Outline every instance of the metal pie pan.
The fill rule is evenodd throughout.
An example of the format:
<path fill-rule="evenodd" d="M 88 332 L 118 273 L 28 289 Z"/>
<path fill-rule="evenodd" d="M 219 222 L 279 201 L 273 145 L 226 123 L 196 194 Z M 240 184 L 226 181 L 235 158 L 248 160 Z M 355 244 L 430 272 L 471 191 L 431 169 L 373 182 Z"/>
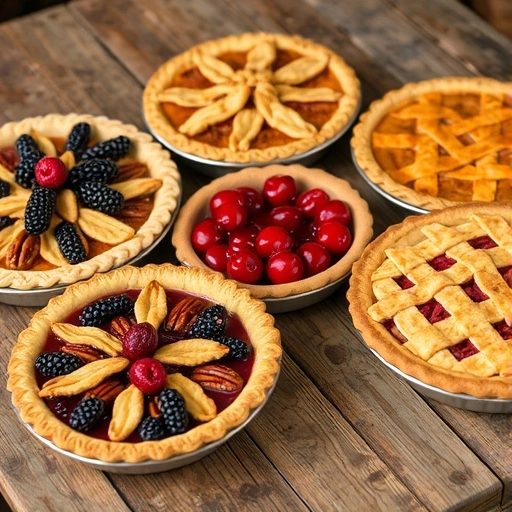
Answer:
<path fill-rule="evenodd" d="M 424 396 L 453 407 L 475 412 L 494 414 L 495 413 L 512 413 L 512 400 L 485 398 L 479 398 L 469 395 L 452 393 L 422 382 L 414 377 L 406 374 L 388 362 L 374 350 L 370 348 L 371 352 L 385 365 L 400 378 L 408 383 L 414 389 Z"/>
<path fill-rule="evenodd" d="M 25 427 L 40 441 L 61 455 L 82 463 L 92 468 L 99 470 L 113 473 L 137 475 L 157 473 L 179 468 L 183 466 L 191 464 L 205 457 L 224 444 L 232 437 L 248 425 L 251 420 L 259 413 L 266 403 L 271 395 L 275 387 L 279 376 L 279 371 L 275 377 L 273 385 L 267 392 L 264 401 L 252 411 L 244 422 L 228 432 L 225 436 L 218 440 L 201 447 L 193 452 L 179 455 L 163 460 L 149 460 L 137 463 L 118 462 L 110 463 L 95 459 L 80 456 L 60 448 L 47 439 L 41 436 L 33 430 L 32 426 L 22 420 L 19 416 L 18 411 L 14 409 L 18 417 Z"/>

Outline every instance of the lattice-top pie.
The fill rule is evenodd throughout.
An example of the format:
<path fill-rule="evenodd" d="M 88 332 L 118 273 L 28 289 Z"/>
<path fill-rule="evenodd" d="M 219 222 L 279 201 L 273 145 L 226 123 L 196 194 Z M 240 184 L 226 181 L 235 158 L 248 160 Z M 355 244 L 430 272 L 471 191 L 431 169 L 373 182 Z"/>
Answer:
<path fill-rule="evenodd" d="M 477 397 L 512 398 L 512 209 L 506 204 L 474 203 L 470 205 L 461 205 L 418 217 L 409 217 L 403 223 L 391 227 L 367 247 L 360 260 L 354 266 L 348 296 L 354 324 L 362 333 L 364 340 L 388 362 L 425 383 L 456 393 L 466 393 Z"/>
<path fill-rule="evenodd" d="M 372 104 L 355 129 L 352 143 L 356 161 L 371 181 L 394 196 L 408 203 L 429 210 L 433 210 L 469 201 L 507 201 L 512 199 L 512 84 L 484 78 L 441 78 L 407 85 L 401 89 L 391 92 Z"/>
<path fill-rule="evenodd" d="M 330 139 L 345 127 L 357 109 L 360 95 L 359 84 L 354 72 L 340 57 L 325 47 L 299 37 L 279 34 L 247 33 L 200 44 L 164 63 L 150 79 L 144 92 L 144 113 L 150 130 L 177 149 L 203 158 L 233 162 L 267 162 L 305 152 Z"/>

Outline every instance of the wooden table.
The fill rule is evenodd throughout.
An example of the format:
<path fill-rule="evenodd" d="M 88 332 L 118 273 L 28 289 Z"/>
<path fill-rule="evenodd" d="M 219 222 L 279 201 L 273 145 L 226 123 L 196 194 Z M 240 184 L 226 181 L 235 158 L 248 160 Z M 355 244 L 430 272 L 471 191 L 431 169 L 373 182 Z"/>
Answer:
<path fill-rule="evenodd" d="M 7 362 L 18 333 L 26 326 L 35 309 L 0 305 L 1 342 L 0 363 L 0 489 L 11 509 L 18 511 L 229 510 L 512 510 L 512 418 L 508 415 L 487 415 L 458 410 L 423 398 L 378 362 L 357 336 L 347 310 L 347 283 L 329 299 L 304 310 L 276 316 L 286 353 L 278 386 L 268 404 L 249 426 L 216 452 L 191 466 L 156 475 L 126 476 L 102 473 L 62 457 L 35 440 L 16 419 L 5 387 Z M 259 30 L 296 33 L 326 45 L 341 54 L 356 71 L 363 87 L 363 111 L 370 101 L 406 82 L 446 75 L 486 75 L 505 80 L 512 80 L 512 43 L 454 0 L 245 0 L 237 2 L 223 0 L 80 0 L 0 25 L 0 123 L 49 112 L 102 114 L 144 127 L 141 112 L 141 95 L 145 82 L 163 61 L 197 43 L 232 33 Z M 407 212 L 376 195 L 357 173 L 350 159 L 349 133 L 316 165 L 351 182 L 371 204 L 377 234 L 407 216 Z M 208 179 L 181 165 L 185 199 Z M 147 261 L 173 261 L 173 251 L 167 238 Z"/>

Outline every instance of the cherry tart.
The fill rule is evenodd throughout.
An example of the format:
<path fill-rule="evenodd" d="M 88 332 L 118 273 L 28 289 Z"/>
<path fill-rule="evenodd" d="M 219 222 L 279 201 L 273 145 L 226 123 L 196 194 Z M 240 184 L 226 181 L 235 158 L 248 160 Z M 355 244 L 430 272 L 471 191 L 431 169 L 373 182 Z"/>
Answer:
<path fill-rule="evenodd" d="M 9 363 L 9 388 L 22 419 L 33 427 L 34 431 L 58 447 L 75 454 L 108 462 L 139 462 L 147 459 L 160 460 L 192 451 L 207 443 L 218 440 L 245 420 L 249 412 L 261 404 L 277 375 L 281 353 L 279 332 L 273 328 L 273 318 L 264 312 L 264 305 L 219 275 L 195 269 L 151 265 L 143 268 L 125 267 L 70 287 L 34 317 L 28 329 L 21 333 Z"/>

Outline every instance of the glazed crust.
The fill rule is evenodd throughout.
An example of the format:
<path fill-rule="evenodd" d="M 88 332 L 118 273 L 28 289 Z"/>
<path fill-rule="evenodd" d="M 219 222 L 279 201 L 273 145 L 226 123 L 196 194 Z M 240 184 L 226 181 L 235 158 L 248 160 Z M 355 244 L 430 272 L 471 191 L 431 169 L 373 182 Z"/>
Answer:
<path fill-rule="evenodd" d="M 169 153 L 158 144 L 153 142 L 150 135 L 138 131 L 136 127 L 103 117 L 96 117 L 89 115 L 70 114 L 66 115 L 52 114 L 42 117 L 27 118 L 22 121 L 7 123 L 0 128 L 0 147 L 12 146 L 20 135 L 34 131 L 51 138 L 66 138 L 74 125 L 80 122 L 86 122 L 91 125 L 92 139 L 105 140 L 122 135 L 128 136 L 132 142 L 133 147 L 128 157 L 146 164 L 151 177 L 162 179 L 162 186 L 154 195 L 154 206 L 147 221 L 140 227 L 132 238 L 82 263 L 73 265 L 69 264 L 54 269 L 42 271 L 14 271 L 0 268 L 0 287 L 8 287 L 23 290 L 38 288 L 45 288 L 72 283 L 88 278 L 98 272 L 104 272 L 127 263 L 155 241 L 169 223 L 181 200 L 181 178 L 175 164 L 170 158 Z"/>
<path fill-rule="evenodd" d="M 240 286 L 248 289 L 255 298 L 280 298 L 308 292 L 323 287 L 349 274 L 352 266 L 373 236 L 373 219 L 367 203 L 349 183 L 320 169 L 312 169 L 296 164 L 286 166 L 277 164 L 261 168 L 247 168 L 242 171 L 229 174 L 215 180 L 195 193 L 187 202 L 180 211 L 173 231 L 172 242 L 176 249 L 177 258 L 185 265 L 209 269 L 195 252 L 190 242 L 192 231 L 196 223 L 205 218 L 209 213 L 208 205 L 211 198 L 217 191 L 245 186 L 261 190 L 264 182 L 268 177 L 280 174 L 291 175 L 296 181 L 298 189 L 304 191 L 319 187 L 329 194 L 331 199 L 340 199 L 347 203 L 351 211 L 352 217 L 353 242 L 347 253 L 336 263 L 320 274 L 292 283 L 277 285 L 252 285 L 240 283 Z"/>
<path fill-rule="evenodd" d="M 162 140 L 181 151 L 207 159 L 241 163 L 265 163 L 303 153 L 325 142 L 333 137 L 348 124 L 358 109 L 360 98 L 360 85 L 353 69 L 346 64 L 344 60 L 326 47 L 298 37 L 279 34 L 255 33 L 245 33 L 207 42 L 196 46 L 164 63 L 149 80 L 144 91 L 143 102 L 144 115 L 150 130 Z M 214 56 L 229 52 L 246 52 L 253 48 L 256 44 L 269 38 L 273 39 L 279 49 L 292 50 L 306 56 L 329 55 L 329 67 L 340 83 L 344 93 L 338 101 L 338 107 L 331 119 L 323 126 L 315 136 L 296 140 L 289 144 L 261 149 L 250 149 L 246 151 L 234 151 L 227 148 L 221 148 L 195 141 L 180 133 L 169 121 L 162 109 L 158 95 L 164 91 L 175 75 L 194 66 L 193 56 L 197 49 Z"/>
<path fill-rule="evenodd" d="M 449 77 L 434 79 L 416 83 L 410 83 L 399 89 L 387 93 L 382 98 L 371 103 L 368 110 L 360 117 L 359 122 L 354 128 L 351 143 L 355 162 L 373 184 L 401 201 L 428 211 L 436 210 L 462 203 L 455 201 L 430 195 L 416 191 L 393 180 L 387 172 L 381 168 L 374 156 L 372 148 L 372 133 L 388 112 L 408 103 L 423 94 L 437 92 L 446 94 L 465 93 L 479 93 L 484 92 L 500 94 L 510 94 L 512 84 L 486 78 Z"/>
<path fill-rule="evenodd" d="M 402 345 L 397 340 L 382 324 L 371 319 L 367 310 L 377 302 L 372 286 L 372 274 L 386 259 L 385 249 L 414 245 L 425 238 L 419 230 L 423 226 L 438 222 L 447 226 L 458 225 L 469 219 L 472 214 L 495 215 L 505 218 L 509 224 L 512 223 L 512 211 L 509 204 L 473 203 L 454 207 L 422 216 L 412 216 L 405 219 L 402 223 L 392 226 L 368 245 L 358 262 L 354 264 L 348 293 L 349 309 L 355 326 L 360 332 L 367 345 L 374 350 L 388 362 L 406 374 L 416 378 L 425 383 L 452 393 L 461 393 L 478 397 L 512 399 L 512 378 L 495 376 L 490 378 L 478 377 L 468 373 L 443 369 L 429 364 Z"/>
<path fill-rule="evenodd" d="M 253 409 L 263 403 L 278 374 L 281 355 L 280 333 L 274 326 L 274 318 L 265 312 L 265 305 L 260 301 L 251 298 L 248 292 L 237 287 L 235 283 L 225 280 L 220 274 L 166 264 L 161 266 L 151 265 L 142 268 L 124 267 L 105 274 L 98 274 L 88 281 L 70 286 L 62 296 L 51 299 L 47 307 L 35 314 L 28 328 L 21 333 L 13 350 L 8 369 L 8 388 L 12 393 L 12 401 L 23 421 L 30 425 L 37 434 L 49 440 L 58 447 L 78 455 L 108 462 L 140 462 L 146 460 L 162 460 L 181 454 L 192 452 L 206 444 L 220 439 L 233 428 L 243 423 Z M 154 279 L 167 289 L 182 290 L 205 297 L 225 305 L 229 312 L 237 314 L 245 327 L 254 349 L 255 357 L 252 373 L 243 390 L 234 402 L 213 419 L 194 428 L 183 434 L 161 440 L 136 443 L 106 441 L 93 438 L 72 429 L 53 415 L 38 394 L 34 365 L 35 358 L 41 353 L 52 324 L 60 321 L 72 312 L 83 307 L 102 296 L 124 292 L 128 289 L 141 289 Z"/>

